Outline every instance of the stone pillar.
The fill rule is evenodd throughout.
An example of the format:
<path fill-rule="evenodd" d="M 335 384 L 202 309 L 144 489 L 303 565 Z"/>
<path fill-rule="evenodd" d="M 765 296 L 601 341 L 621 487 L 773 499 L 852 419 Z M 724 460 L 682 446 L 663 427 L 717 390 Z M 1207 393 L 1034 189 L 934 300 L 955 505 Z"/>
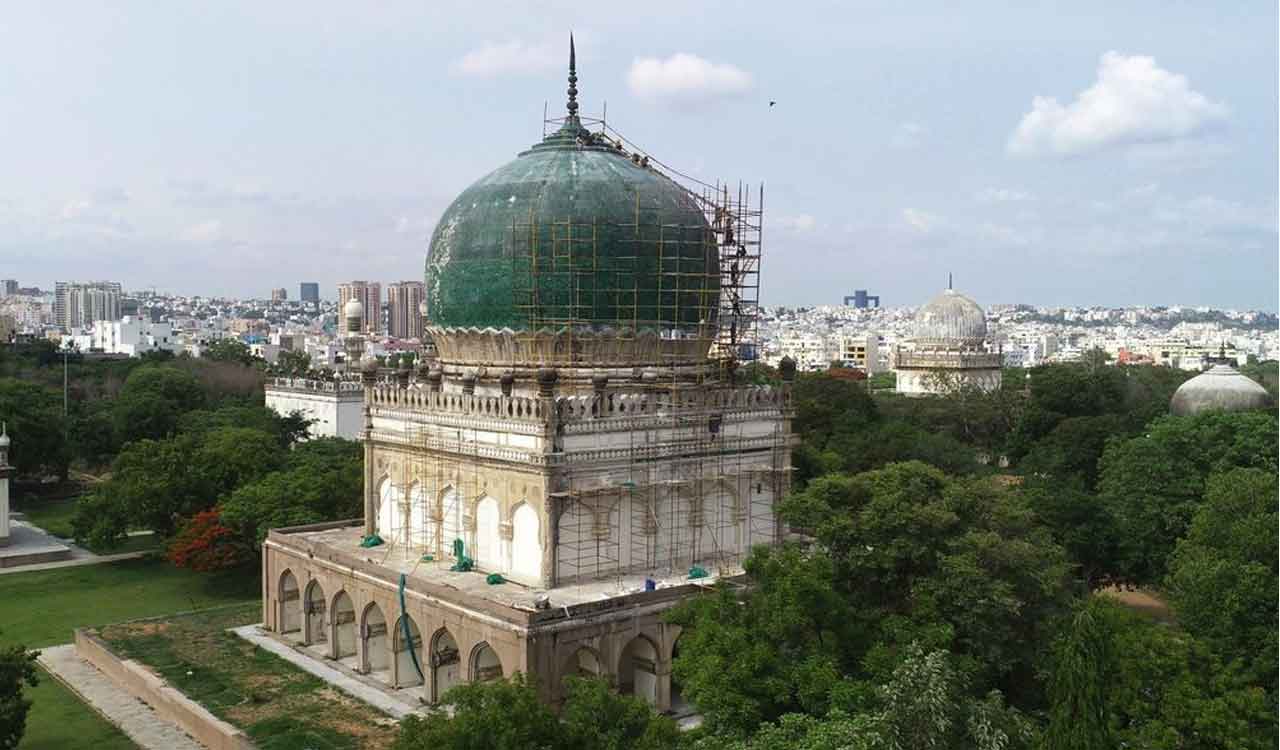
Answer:
<path fill-rule="evenodd" d="M 540 531 L 542 551 L 540 578 L 543 585 L 548 588 L 556 587 L 556 545 L 560 501 L 552 495 L 558 488 L 557 478 L 553 470 L 548 472 L 543 498 Z M 537 371 L 538 396 L 543 413 L 544 454 L 548 457 L 561 452 L 560 426 L 557 403 L 555 397 L 558 371 L 553 368 L 542 368 Z"/>

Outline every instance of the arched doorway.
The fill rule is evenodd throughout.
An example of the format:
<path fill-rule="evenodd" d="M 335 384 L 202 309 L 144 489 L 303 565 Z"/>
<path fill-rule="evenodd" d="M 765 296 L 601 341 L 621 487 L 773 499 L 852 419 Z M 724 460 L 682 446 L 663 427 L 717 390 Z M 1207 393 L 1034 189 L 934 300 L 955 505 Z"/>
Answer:
<path fill-rule="evenodd" d="M 457 643 L 447 629 L 441 628 L 432 639 L 430 666 L 433 676 L 431 702 L 435 703 L 439 701 L 449 689 L 461 681 L 460 668 L 460 657 Z"/>
<path fill-rule="evenodd" d="M 497 500 L 486 495 L 478 502 L 476 512 L 476 536 L 475 559 L 480 568 L 487 571 L 500 571 L 504 568 L 501 563 L 499 551 L 499 508 Z"/>
<path fill-rule="evenodd" d="M 504 674 L 501 662 L 495 650 L 486 643 L 481 643 L 474 649 L 471 661 L 471 682 L 482 682 L 502 678 Z"/>
<path fill-rule="evenodd" d="M 326 599 L 324 591 L 318 581 L 312 580 L 308 585 L 304 602 L 305 627 L 304 634 L 304 643 L 309 645 L 314 644 L 326 643 L 328 639 L 325 625 L 326 607 Z"/>
<path fill-rule="evenodd" d="M 385 617 L 381 609 L 376 603 L 372 603 L 365 609 L 363 625 L 361 629 L 364 643 L 364 649 L 365 671 L 371 674 L 388 671 L 390 667 L 388 641 L 388 629 Z M 386 675 L 381 678 L 388 683 L 390 675 Z"/>
<path fill-rule="evenodd" d="M 377 532 L 384 542 L 390 545 L 403 542 L 404 531 L 400 500 L 402 493 L 394 486 L 389 478 L 385 478 L 379 485 L 379 503 L 377 517 Z"/>
<path fill-rule="evenodd" d="M 603 673 L 598 656 L 594 650 L 584 646 L 579 648 L 569 657 L 562 670 L 562 677 L 572 676 L 587 677 L 598 677 Z"/>
<path fill-rule="evenodd" d="M 335 596 L 332 608 L 331 625 L 333 631 L 332 642 L 332 654 L 335 659 L 341 659 L 357 656 L 357 639 L 356 616 L 352 599 L 345 591 L 341 591 Z"/>
<path fill-rule="evenodd" d="M 642 698 L 652 705 L 657 704 L 657 670 L 658 652 L 653 643 L 645 636 L 637 636 L 630 641 L 624 649 L 620 657 L 618 669 L 618 691 L 623 694 L 632 694 Z"/>
<path fill-rule="evenodd" d="M 674 665 L 680 651 L 680 637 L 677 637 L 672 647 L 672 668 L 670 676 L 670 713 L 676 716 L 685 716 L 695 713 L 693 706 L 684 698 L 680 684 L 674 672 Z"/>
<path fill-rule="evenodd" d="M 535 581 L 541 578 L 542 552 L 540 537 L 540 525 L 537 512 L 527 503 L 522 503 L 514 512 L 512 518 L 513 531 L 512 550 L 512 574 L 528 581 Z"/>
<path fill-rule="evenodd" d="M 302 621 L 302 613 L 300 603 L 300 594 L 296 577 L 287 569 L 281 575 L 278 590 L 278 611 L 279 633 L 284 634 L 297 633 L 301 631 Z"/>
<path fill-rule="evenodd" d="M 455 488 L 447 487 L 442 496 L 442 524 L 440 544 L 440 553 L 443 557 L 452 558 L 454 541 L 462 536 L 462 508 L 461 497 Z M 472 554 L 469 550 L 466 554 Z"/>
<path fill-rule="evenodd" d="M 393 633 L 393 644 L 395 654 L 393 684 L 398 688 L 416 686 L 424 683 L 423 673 L 418 670 L 426 670 L 423 659 L 421 634 L 413 618 L 405 614 L 397 623 Z M 406 624 L 409 634 L 409 641 L 405 635 Z"/>
<path fill-rule="evenodd" d="M 416 551 L 429 552 L 434 553 L 435 549 L 431 517 L 431 508 L 421 483 L 414 483 L 411 488 L 409 494 L 409 544 Z"/>

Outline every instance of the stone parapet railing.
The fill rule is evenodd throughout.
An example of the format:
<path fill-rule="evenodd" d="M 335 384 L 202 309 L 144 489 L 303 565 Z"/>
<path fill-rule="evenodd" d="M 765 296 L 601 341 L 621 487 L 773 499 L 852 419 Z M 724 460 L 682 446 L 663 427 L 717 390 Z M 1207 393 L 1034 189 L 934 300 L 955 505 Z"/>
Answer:
<path fill-rule="evenodd" d="M 508 420 L 541 422 L 545 417 L 545 411 L 542 403 L 536 399 L 522 397 L 488 396 L 430 391 L 415 387 L 403 388 L 393 384 L 388 383 L 372 386 L 369 405 L 465 415 L 484 416 Z"/>
<path fill-rule="evenodd" d="M 299 391 L 332 394 L 360 396 L 362 389 L 361 383 L 354 381 L 332 381 L 303 378 L 274 377 L 267 380 L 265 387 L 271 389 Z"/>

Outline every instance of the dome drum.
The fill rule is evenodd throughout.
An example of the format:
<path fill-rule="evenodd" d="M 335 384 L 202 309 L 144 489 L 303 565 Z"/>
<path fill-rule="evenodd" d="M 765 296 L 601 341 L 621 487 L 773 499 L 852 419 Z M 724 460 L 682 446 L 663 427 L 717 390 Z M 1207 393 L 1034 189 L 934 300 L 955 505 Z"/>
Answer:
<path fill-rule="evenodd" d="M 916 313 L 913 330 L 913 340 L 917 349 L 935 348 L 940 349 L 971 348 L 981 349 L 987 336 L 986 316 L 981 307 L 970 298 L 951 289 L 948 289 L 925 305 Z"/>
<path fill-rule="evenodd" d="M 438 360 L 443 364 L 474 366 L 505 366 L 514 363 L 535 363 L 547 366 L 575 368 L 612 367 L 624 364 L 628 366 L 695 364 L 705 361 L 715 336 L 715 330 L 709 326 L 678 331 L 679 336 L 663 335 L 654 329 L 641 329 L 580 326 L 524 330 L 466 327 L 444 327 L 432 326 L 427 329 L 436 343 Z"/>

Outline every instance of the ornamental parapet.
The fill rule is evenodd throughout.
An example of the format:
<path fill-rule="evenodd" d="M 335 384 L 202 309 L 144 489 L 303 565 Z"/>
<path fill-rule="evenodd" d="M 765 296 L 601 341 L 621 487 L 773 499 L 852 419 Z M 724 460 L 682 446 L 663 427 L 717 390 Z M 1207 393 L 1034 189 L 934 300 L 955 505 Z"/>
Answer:
<path fill-rule="evenodd" d="M 513 363 L 535 363 L 547 367 L 610 367 L 622 364 L 638 366 L 668 366 L 679 363 L 704 363 L 714 338 L 714 329 L 708 326 L 681 336 L 673 336 L 656 330 L 619 327 L 566 326 L 528 330 L 515 330 L 508 328 L 461 328 L 432 326 L 427 329 L 436 345 L 439 361 L 448 364 L 506 367 Z"/>
<path fill-rule="evenodd" d="M 498 418 L 506 420 L 540 422 L 544 420 L 546 410 L 540 400 L 522 397 L 488 396 L 431 391 L 418 388 L 401 388 L 394 384 L 383 384 L 374 385 L 370 391 L 369 405 L 462 415 Z"/>
<path fill-rule="evenodd" d="M 265 389 L 328 394 L 334 394 L 359 398 L 362 391 L 362 386 L 359 382 L 342 380 L 333 381 L 293 377 L 272 377 L 266 382 Z"/>
<path fill-rule="evenodd" d="M 765 386 L 630 393 L 610 393 L 603 396 L 587 395 L 567 396 L 557 399 L 556 403 L 560 420 L 565 423 L 614 418 L 671 417 L 680 414 L 687 414 L 762 411 L 774 412 L 786 406 L 785 393 L 781 390 Z"/>
<path fill-rule="evenodd" d="M 894 368 L 941 369 L 1000 369 L 1003 365 L 1003 355 L 999 353 L 975 352 L 954 352 L 936 351 L 934 352 L 898 352 L 894 359 Z"/>

